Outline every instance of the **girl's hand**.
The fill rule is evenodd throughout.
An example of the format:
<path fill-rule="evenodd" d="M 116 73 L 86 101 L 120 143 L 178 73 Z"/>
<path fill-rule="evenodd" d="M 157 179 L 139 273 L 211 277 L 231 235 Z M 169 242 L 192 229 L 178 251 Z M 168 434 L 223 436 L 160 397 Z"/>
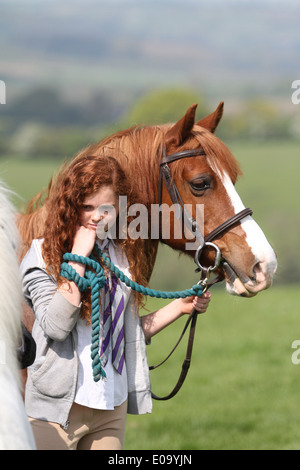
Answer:
<path fill-rule="evenodd" d="M 185 299 L 176 299 L 158 310 L 142 317 L 142 325 L 146 340 L 149 340 L 153 336 L 185 314 L 191 314 L 194 308 L 200 313 L 206 312 L 211 298 L 211 293 L 207 291 L 200 297 L 193 296 Z"/>
<path fill-rule="evenodd" d="M 72 248 L 72 253 L 81 256 L 86 257 L 90 255 L 94 246 L 96 237 L 96 231 L 87 228 L 83 226 L 77 225 Z M 64 297 L 71 303 L 74 305 L 79 306 L 81 301 L 81 293 L 76 284 L 72 281 L 69 283 L 65 283 L 60 286 L 59 290 Z M 73 267 L 80 276 L 84 276 L 85 270 L 85 265 L 78 262 L 73 261 L 69 261 L 69 265 Z"/>
<path fill-rule="evenodd" d="M 88 257 L 91 253 L 93 249 L 95 243 L 96 237 L 96 231 L 87 228 L 83 226 L 77 226 L 73 242 L 72 253 L 81 256 Z"/>
<path fill-rule="evenodd" d="M 209 304 L 211 297 L 211 292 L 207 291 L 200 297 L 195 297 L 197 296 L 189 297 L 188 297 L 184 299 L 180 299 L 182 305 L 181 309 L 182 313 L 189 314 L 193 313 L 192 312 L 194 308 L 195 309 L 200 313 L 205 313 L 209 305 Z"/>

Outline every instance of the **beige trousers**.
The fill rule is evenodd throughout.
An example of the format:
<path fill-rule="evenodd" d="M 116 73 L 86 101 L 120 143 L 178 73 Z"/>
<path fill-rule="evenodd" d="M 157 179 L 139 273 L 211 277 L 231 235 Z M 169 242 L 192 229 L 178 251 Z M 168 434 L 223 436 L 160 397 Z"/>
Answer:
<path fill-rule="evenodd" d="M 35 419 L 29 418 L 32 427 L 38 450 L 122 450 L 124 445 L 125 429 L 126 425 L 127 401 L 113 410 L 96 410 L 73 403 L 69 416 L 69 425 L 66 431 L 59 424 Z"/>

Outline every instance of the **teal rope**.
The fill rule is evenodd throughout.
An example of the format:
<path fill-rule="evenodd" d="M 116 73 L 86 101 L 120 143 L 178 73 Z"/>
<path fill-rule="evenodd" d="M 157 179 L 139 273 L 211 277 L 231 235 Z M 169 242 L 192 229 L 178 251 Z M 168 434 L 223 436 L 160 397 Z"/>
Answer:
<path fill-rule="evenodd" d="M 81 263 L 94 269 L 96 273 L 86 270 L 83 278 L 77 273 L 75 269 L 66 262 L 62 262 L 60 274 L 67 279 L 76 283 L 80 291 L 82 292 L 86 291 L 90 286 L 91 289 L 91 325 L 92 329 L 91 342 L 91 353 L 93 376 L 94 381 L 97 382 L 101 379 L 106 379 L 106 374 L 102 366 L 99 354 L 100 322 L 99 289 L 105 287 L 106 279 L 103 269 L 100 264 L 90 258 L 74 255 L 70 253 L 66 253 L 62 258 L 66 261 L 72 260 Z"/>
<path fill-rule="evenodd" d="M 116 276 L 119 279 L 127 286 L 139 293 L 141 293 L 144 295 L 153 297 L 158 298 L 169 299 L 173 299 L 184 298 L 192 296 L 201 296 L 203 292 L 201 286 L 197 284 L 191 288 L 183 291 L 167 292 L 158 290 L 154 290 L 143 286 L 135 282 L 130 279 L 112 263 L 112 261 L 102 252 L 96 244 L 96 249 L 97 253 L 103 260 L 105 264 Z"/>
<path fill-rule="evenodd" d="M 106 378 L 106 374 L 102 366 L 99 354 L 100 313 L 99 296 L 99 290 L 105 286 L 106 278 L 103 268 L 96 260 L 92 254 L 89 258 L 70 253 L 66 253 L 62 256 L 64 261 L 61 265 L 60 275 L 71 281 L 75 282 L 81 292 L 86 291 L 90 286 L 91 290 L 91 325 L 92 329 L 91 348 L 91 352 L 93 376 L 95 382 Z M 199 284 L 194 285 L 191 289 L 187 289 L 183 291 L 167 292 L 148 288 L 138 284 L 130 279 L 112 263 L 112 261 L 95 245 L 97 253 L 102 259 L 104 263 L 125 285 L 138 292 L 148 296 L 166 299 L 173 299 L 184 298 L 192 296 L 201 296 L 203 292 L 202 288 Z M 77 262 L 91 268 L 96 272 L 86 270 L 84 277 L 80 276 L 73 267 L 68 264 L 69 261 Z"/>

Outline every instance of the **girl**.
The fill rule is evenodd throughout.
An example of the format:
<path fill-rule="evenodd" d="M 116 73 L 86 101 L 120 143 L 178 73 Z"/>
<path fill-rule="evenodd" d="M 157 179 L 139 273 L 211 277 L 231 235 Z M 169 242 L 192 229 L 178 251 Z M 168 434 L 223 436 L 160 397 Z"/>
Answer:
<path fill-rule="evenodd" d="M 151 337 L 184 314 L 189 314 L 194 308 L 201 313 L 206 311 L 210 298 L 209 292 L 200 298 L 177 299 L 157 311 L 140 318 L 137 312 L 142 300 L 141 295 L 135 293 L 107 272 L 107 285 L 100 289 L 101 321 L 100 336 L 102 368 L 106 376 L 105 380 L 94 381 L 90 357 L 91 339 L 91 306 L 90 291 L 81 293 L 74 281 L 68 281 L 59 274 L 63 254 L 69 252 L 86 257 L 92 254 L 96 257 L 95 244 L 106 252 L 116 266 L 135 281 L 145 286 L 150 275 L 147 260 L 143 253 L 145 241 L 140 239 L 111 239 L 107 236 L 118 223 L 118 198 L 126 194 L 128 206 L 136 202 L 133 189 L 129 187 L 124 173 L 115 159 L 111 157 L 80 156 L 62 171 L 52 185 L 47 201 L 47 218 L 43 238 L 35 239 L 21 264 L 24 297 L 35 312 L 35 321 L 32 333 L 37 345 L 36 362 L 29 368 L 25 396 L 25 401 L 38 449 L 101 449 L 118 450 L 123 448 L 127 412 L 136 414 L 151 413 L 152 407 L 149 373 L 145 345 Z M 87 267 L 79 262 L 69 261 L 69 265 L 82 277 Z M 119 319 L 114 326 L 113 314 L 114 310 Z"/>

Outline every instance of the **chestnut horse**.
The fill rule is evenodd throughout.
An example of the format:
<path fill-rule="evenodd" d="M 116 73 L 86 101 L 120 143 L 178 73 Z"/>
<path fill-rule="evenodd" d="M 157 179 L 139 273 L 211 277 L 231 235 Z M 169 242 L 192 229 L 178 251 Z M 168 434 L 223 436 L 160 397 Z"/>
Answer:
<path fill-rule="evenodd" d="M 145 127 L 136 127 L 116 133 L 100 142 L 84 149 L 77 155 L 112 156 L 119 161 L 136 191 L 139 202 L 149 208 L 159 202 L 171 207 L 174 201 L 167 189 L 166 179 L 161 182 L 161 197 L 158 186 L 162 157 L 176 156 L 168 160 L 171 181 L 176 184 L 176 194 L 179 195 L 180 203 L 191 207 L 191 216 L 195 217 L 194 208 L 200 204 L 204 205 L 203 237 L 207 236 L 215 229 L 245 209 L 234 185 L 240 173 L 239 165 L 228 148 L 214 134 L 223 113 L 223 103 L 220 104 L 214 113 L 195 123 L 196 105 L 191 106 L 183 117 L 177 123 Z M 227 291 L 231 294 L 250 297 L 270 286 L 277 266 L 276 257 L 263 232 L 248 212 L 225 230 L 219 231 L 213 241 L 220 251 L 227 266 L 231 267 L 229 273 L 224 269 L 225 263 L 218 268 L 218 274 L 225 278 Z M 18 225 L 24 244 L 24 250 L 27 250 L 33 238 L 42 237 L 45 229 L 44 224 L 47 212 L 47 196 L 44 204 L 39 208 L 19 217 Z M 178 251 L 194 257 L 196 251 L 186 249 L 189 240 L 183 234 L 182 238 L 176 238 L 171 230 L 170 236 L 161 241 Z M 150 238 L 145 243 L 144 255 L 148 258 L 149 268 L 149 279 L 153 269 L 159 240 Z M 214 266 L 215 258 L 215 250 L 205 246 L 201 256 L 201 263 Z M 170 213 L 171 223 L 175 216 Z M 51 192 L 51 184 L 48 191 Z"/>

